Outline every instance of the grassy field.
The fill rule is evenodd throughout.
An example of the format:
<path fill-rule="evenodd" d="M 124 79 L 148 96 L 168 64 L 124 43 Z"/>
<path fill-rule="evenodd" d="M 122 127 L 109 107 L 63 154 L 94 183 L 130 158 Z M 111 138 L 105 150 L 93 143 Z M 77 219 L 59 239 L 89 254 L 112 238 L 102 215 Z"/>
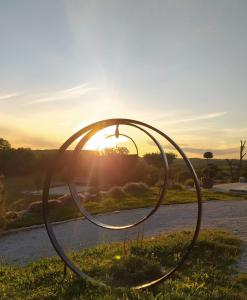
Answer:
<path fill-rule="evenodd" d="M 143 291 L 132 291 L 129 287 L 157 277 L 162 273 L 161 267 L 168 269 L 174 265 L 188 243 L 190 236 L 190 232 L 181 232 L 160 236 L 153 239 L 147 239 L 141 242 L 129 242 L 126 247 L 119 243 L 107 245 L 102 245 L 71 254 L 71 258 L 85 271 L 91 276 L 109 285 L 114 285 L 115 289 L 104 286 L 98 286 L 93 283 L 77 278 L 69 271 L 65 279 L 63 279 L 63 265 L 58 258 L 49 258 L 40 260 L 25 267 L 0 266 L 0 281 L 1 299 L 113 299 L 174 299 L 193 299 L 212 300 L 216 299 L 241 300 L 246 299 L 247 287 L 247 274 L 237 272 L 234 265 L 240 254 L 241 243 L 239 239 L 226 232 L 221 231 L 205 230 L 201 234 L 192 254 L 184 267 L 170 279 L 156 287 Z"/>
<path fill-rule="evenodd" d="M 150 191 L 140 194 L 126 194 L 123 198 L 106 195 L 102 196 L 100 200 L 86 201 L 84 204 L 87 210 L 93 214 L 103 213 L 112 211 L 137 208 L 154 206 L 157 200 L 158 188 L 151 188 Z M 7 203 L 8 209 L 16 211 L 26 209 L 30 203 L 41 200 L 41 196 L 28 195 L 20 193 L 24 190 L 30 190 L 34 189 L 32 178 L 11 178 L 6 180 L 7 194 L 8 192 Z M 179 204 L 195 202 L 197 200 L 195 191 L 186 189 L 182 190 L 168 190 L 167 194 L 162 204 L 166 205 L 173 204 Z M 43 224 L 42 210 L 40 209 L 39 211 L 20 217 L 7 220 L 6 227 L 7 229 L 12 228 L 16 228 L 34 225 L 35 224 Z M 52 221 L 60 221 L 68 219 L 81 217 L 81 215 L 74 203 L 72 202 L 52 210 L 50 216 Z M 205 201 L 236 200 L 247 199 L 247 195 L 226 194 L 226 193 L 215 192 L 208 190 L 203 190 L 203 200 Z"/>

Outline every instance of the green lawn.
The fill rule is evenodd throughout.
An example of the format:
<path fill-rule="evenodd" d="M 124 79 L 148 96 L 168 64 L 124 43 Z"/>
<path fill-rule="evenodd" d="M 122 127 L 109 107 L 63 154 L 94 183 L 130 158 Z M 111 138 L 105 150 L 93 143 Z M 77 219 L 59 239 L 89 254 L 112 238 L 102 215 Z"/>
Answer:
<path fill-rule="evenodd" d="M 111 288 L 98 285 L 76 278 L 70 270 L 63 281 L 63 263 L 56 257 L 43 259 L 24 267 L 0 266 L 0 281 L 1 299 L 107 299 L 174 299 L 189 300 L 196 299 L 209 300 L 220 299 L 237 300 L 246 299 L 247 287 L 247 273 L 238 273 L 234 266 L 241 252 L 241 242 L 237 237 L 222 231 L 204 230 L 201 234 L 192 254 L 184 267 L 170 279 L 154 288 L 143 291 L 132 291 L 128 287 L 159 276 L 162 268 L 168 269 L 174 265 L 189 241 L 191 234 L 187 232 L 179 232 L 141 241 L 134 241 L 123 244 L 117 243 L 102 245 L 71 254 L 71 258 L 85 271 L 96 279 L 100 280 L 109 285 L 113 285 L 119 288 Z"/>

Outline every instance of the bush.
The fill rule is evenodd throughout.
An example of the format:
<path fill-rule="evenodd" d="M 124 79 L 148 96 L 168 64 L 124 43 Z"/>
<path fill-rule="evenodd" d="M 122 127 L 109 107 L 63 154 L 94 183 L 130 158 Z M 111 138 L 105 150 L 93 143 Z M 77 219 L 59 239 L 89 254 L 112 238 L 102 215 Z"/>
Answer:
<path fill-rule="evenodd" d="M 13 208 L 17 211 L 26 209 L 27 205 L 27 203 L 26 198 L 21 198 L 15 201 L 11 204 L 11 208 Z"/>
<path fill-rule="evenodd" d="M 160 177 L 161 177 L 161 173 L 159 169 L 155 168 L 154 168 L 150 170 L 147 175 L 145 181 L 149 186 L 156 186 L 154 185 L 158 182 Z"/>
<path fill-rule="evenodd" d="M 214 180 L 211 178 L 206 177 L 202 177 L 202 187 L 208 189 L 212 188 L 214 184 Z"/>
<path fill-rule="evenodd" d="M 63 205 L 69 205 L 71 203 L 72 199 L 71 195 L 69 194 L 65 194 L 58 198 L 58 199 L 62 204 Z"/>
<path fill-rule="evenodd" d="M 179 183 L 173 183 L 171 187 L 172 189 L 177 190 L 183 190 L 184 188 L 182 187 L 184 186 Z"/>
<path fill-rule="evenodd" d="M 185 180 L 184 185 L 190 187 L 190 188 L 194 187 L 194 180 L 190 178 L 190 179 Z"/>
<path fill-rule="evenodd" d="M 178 181 L 180 182 L 184 182 L 189 179 L 191 179 L 191 174 L 190 172 L 186 170 L 187 171 L 182 170 L 180 171 L 178 171 Z"/>
<path fill-rule="evenodd" d="M 123 188 L 124 192 L 135 195 L 135 196 L 142 195 L 148 192 L 149 190 L 149 186 L 146 184 L 142 182 L 133 182 L 125 184 Z"/>
<path fill-rule="evenodd" d="M 34 202 L 33 202 L 28 206 L 27 211 L 29 213 L 34 213 L 41 212 L 42 210 L 42 205 L 43 207 L 42 201 L 36 201 Z M 60 200 L 49 200 L 48 202 L 49 208 L 54 208 L 63 206 L 62 205 L 62 204 Z"/>
<path fill-rule="evenodd" d="M 114 198 L 123 198 L 126 194 L 122 187 L 118 186 L 114 186 L 108 190 L 107 193 L 110 196 Z"/>
<path fill-rule="evenodd" d="M 18 213 L 14 211 L 10 211 L 6 213 L 5 216 L 6 219 L 8 220 L 12 219 L 11 220 L 19 218 L 18 217 Z"/>

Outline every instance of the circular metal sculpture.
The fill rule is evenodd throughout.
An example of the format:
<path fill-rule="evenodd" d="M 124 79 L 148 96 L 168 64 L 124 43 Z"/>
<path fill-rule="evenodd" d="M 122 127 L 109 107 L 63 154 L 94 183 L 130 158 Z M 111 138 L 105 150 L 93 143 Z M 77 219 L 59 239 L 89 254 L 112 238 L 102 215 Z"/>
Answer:
<path fill-rule="evenodd" d="M 43 191 L 43 215 L 47 232 L 51 241 L 51 242 L 57 253 L 64 262 L 76 275 L 98 283 L 100 283 L 84 273 L 67 257 L 57 240 L 51 224 L 48 219 L 49 213 L 49 207 L 48 202 L 50 185 L 55 170 L 63 154 L 74 141 L 83 136 L 78 143 L 73 152 L 73 164 L 76 164 L 79 158 L 80 152 L 86 143 L 99 131 L 110 126 L 116 126 L 116 130 L 115 134 L 116 138 L 122 135 L 131 140 L 136 148 L 137 155 L 138 157 L 138 149 L 136 144 L 131 137 L 119 133 L 119 125 L 124 125 L 133 127 L 138 129 L 147 135 L 159 149 L 163 162 L 162 167 L 164 172 L 163 177 L 163 181 L 160 193 L 156 203 L 152 210 L 145 216 L 133 223 L 120 226 L 114 226 L 103 223 L 98 220 L 87 211 L 81 203 L 75 184 L 70 181 L 68 184 L 72 198 L 80 211 L 84 217 L 97 226 L 110 230 L 125 230 L 136 226 L 147 220 L 152 215 L 157 211 L 163 200 L 167 189 L 168 175 L 168 162 L 163 148 L 154 136 L 148 130 L 150 130 L 164 138 L 175 148 L 182 157 L 188 168 L 194 181 L 197 198 L 197 202 L 198 206 L 197 211 L 197 220 L 191 241 L 185 252 L 174 268 L 159 278 L 138 286 L 132 287 L 135 289 L 139 289 L 149 287 L 163 281 L 168 278 L 177 270 L 182 266 L 189 255 L 197 239 L 200 229 L 202 209 L 202 202 L 199 181 L 192 165 L 183 151 L 171 138 L 161 131 L 145 123 L 139 121 L 128 119 L 108 119 L 94 123 L 85 127 L 74 134 L 63 144 L 57 152 L 53 163 L 47 173 L 44 184 Z M 105 138 L 108 138 L 114 135 L 110 135 Z M 73 170 L 71 174 L 73 175 Z"/>
<path fill-rule="evenodd" d="M 131 228 L 138 225 L 146 220 L 157 210 L 160 205 L 165 194 L 166 190 L 168 171 L 168 165 L 166 156 L 161 146 L 157 140 L 148 132 L 144 129 L 134 124 L 129 123 L 128 125 L 137 128 L 142 131 L 151 138 L 156 145 L 160 151 L 163 162 L 164 174 L 163 183 L 161 187 L 159 198 L 156 204 L 149 214 L 134 223 L 121 226 L 113 226 L 99 222 L 89 213 L 86 210 L 82 205 L 79 198 L 78 194 L 76 190 L 75 184 L 71 183 L 68 183 L 69 188 L 72 196 L 78 208 L 85 217 L 91 222 L 98 226 L 103 228 L 115 230 L 119 230 Z M 80 140 L 74 151 L 73 163 L 76 164 L 79 156 L 79 154 L 82 148 L 90 138 L 100 130 L 109 126 L 107 123 L 98 129 L 94 129 L 90 131 Z M 124 123 L 119 123 L 116 125 L 123 124 Z M 137 145 L 136 148 L 137 150 Z"/>

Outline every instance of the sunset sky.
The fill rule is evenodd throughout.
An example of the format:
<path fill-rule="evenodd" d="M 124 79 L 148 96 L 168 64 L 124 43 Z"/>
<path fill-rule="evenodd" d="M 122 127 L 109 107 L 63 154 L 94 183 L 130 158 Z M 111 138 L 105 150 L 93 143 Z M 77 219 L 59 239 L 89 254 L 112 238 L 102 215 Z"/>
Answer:
<path fill-rule="evenodd" d="M 201 157 L 204 151 L 212 150 L 217 158 L 232 157 L 237 155 L 239 140 L 247 138 L 247 1 L 209 1 L 139 1 L 135 0 L 95 1 L 37 1 L 0 1 L 0 136 L 9 140 L 14 147 L 22 146 L 37 149 L 56 148 L 76 130 L 91 122 L 107 118 L 118 117 L 131 118 L 146 122 L 162 130 L 175 139 L 190 157 Z"/>

